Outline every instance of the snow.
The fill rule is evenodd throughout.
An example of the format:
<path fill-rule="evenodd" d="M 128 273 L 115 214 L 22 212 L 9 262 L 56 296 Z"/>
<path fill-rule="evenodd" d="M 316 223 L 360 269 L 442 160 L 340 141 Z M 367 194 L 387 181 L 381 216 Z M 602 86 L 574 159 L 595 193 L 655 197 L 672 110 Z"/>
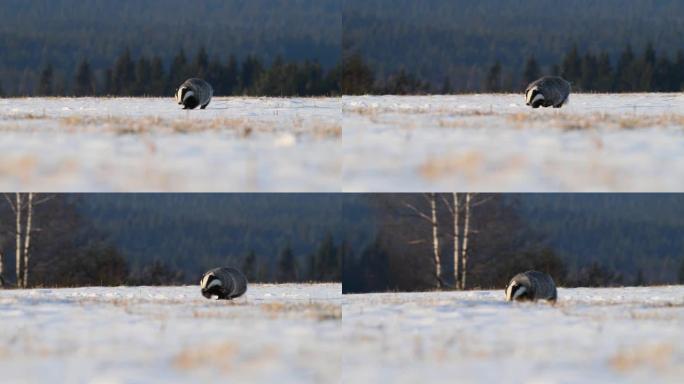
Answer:
<path fill-rule="evenodd" d="M 341 156 L 339 147 L 341 109 L 339 98 L 215 98 L 206 110 L 184 111 L 170 98 L 44 98 L 0 99 L 0 173 L 0 189 L 15 191 L 75 191 L 82 192 L 115 191 L 284 191 L 340 191 Z"/>
<path fill-rule="evenodd" d="M 10 290 L 0 291 L 0 370 L 3 383 L 67 382 L 72 383 L 173 383 L 248 382 L 313 383 L 336 382 L 340 376 L 341 284 L 310 284 L 258 285 L 249 285 L 246 295 L 231 302 L 203 299 L 197 287 L 134 287 Z"/>
<path fill-rule="evenodd" d="M 524 105 L 524 95 L 483 95 L 449 96 L 343 96 L 342 150 L 343 158 L 342 182 L 344 191 L 354 192 L 475 191 L 519 192 L 524 191 L 680 191 L 684 189 L 684 94 L 572 94 L 568 105 L 560 109 L 533 109 Z"/>
<path fill-rule="evenodd" d="M 510 382 L 515 383 L 606 383 L 681 382 L 684 370 L 684 286 L 642 288 L 596 288 L 559 289 L 559 301 L 555 306 L 545 302 L 531 303 L 511 303 L 504 301 L 504 291 L 484 291 L 368 294 L 343 296 L 343 382 L 442 383 Z"/>
<path fill-rule="evenodd" d="M 216 98 L 206 111 L 184 111 L 170 98 L 52 98 L 0 99 L 0 189 L 16 191 L 176 191 L 256 191 L 327 192 L 493 191 L 504 192 L 535 191 L 681 191 L 684 187 L 684 94 L 628 94 L 614 95 L 572 94 L 569 105 L 561 109 L 532 109 L 524 105 L 524 95 L 404 96 L 347 96 L 340 98 Z"/>

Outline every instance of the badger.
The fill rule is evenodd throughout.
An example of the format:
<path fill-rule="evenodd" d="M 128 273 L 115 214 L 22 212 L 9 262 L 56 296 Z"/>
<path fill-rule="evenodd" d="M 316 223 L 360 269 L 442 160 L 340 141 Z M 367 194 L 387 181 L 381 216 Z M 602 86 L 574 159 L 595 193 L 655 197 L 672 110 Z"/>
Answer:
<path fill-rule="evenodd" d="M 550 275 L 542 272 L 532 270 L 515 275 L 511 280 L 505 290 L 507 301 L 528 301 L 545 300 L 555 302 L 557 298 L 557 291 L 554 281 Z"/>
<path fill-rule="evenodd" d="M 196 78 L 192 78 L 185 81 L 176 91 L 175 97 L 179 105 L 183 105 L 185 109 L 196 109 L 199 105 L 201 109 L 205 109 L 209 104 L 213 95 L 213 89 L 209 83 L 201 79 Z"/>
<path fill-rule="evenodd" d="M 231 267 L 219 267 L 211 270 L 205 273 L 202 278 L 200 283 L 202 296 L 209 299 L 215 296 L 222 300 L 229 300 L 243 295 L 247 289 L 247 280 L 243 273 L 236 269 Z"/>
<path fill-rule="evenodd" d="M 0 274 L 0 288 L 4 288 L 5 284 L 3 277 Z"/>
<path fill-rule="evenodd" d="M 525 91 L 526 105 L 536 108 L 543 107 L 549 107 L 560 108 L 567 102 L 571 89 L 570 83 L 559 77 L 549 76 L 545 76 L 529 84 Z"/>

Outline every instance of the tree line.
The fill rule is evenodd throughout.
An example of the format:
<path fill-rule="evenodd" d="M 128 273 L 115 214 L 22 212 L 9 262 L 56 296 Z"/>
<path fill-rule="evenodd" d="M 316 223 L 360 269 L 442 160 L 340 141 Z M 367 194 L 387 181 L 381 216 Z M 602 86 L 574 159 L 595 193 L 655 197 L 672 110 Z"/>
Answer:
<path fill-rule="evenodd" d="M 520 83 L 516 84 L 504 77 L 501 63 L 497 62 L 489 68 L 485 82 L 485 90 L 491 92 L 513 92 L 518 91 L 534 80 L 544 75 L 550 75 L 561 76 L 572 83 L 573 90 L 583 92 L 620 93 L 625 92 L 681 92 L 684 88 L 684 50 L 678 50 L 674 58 L 666 54 L 658 55 L 652 43 L 648 43 L 640 53 L 635 52 L 630 44 L 626 45 L 617 60 L 613 60 L 607 51 L 603 51 L 597 54 L 590 51 L 580 52 L 576 44 L 564 55 L 560 64 L 554 64 L 544 72 L 534 56 L 530 56 L 527 60 L 522 74 Z"/>
<path fill-rule="evenodd" d="M 568 0 L 555 3 L 551 12 L 548 0 L 524 0 L 512 2 L 503 2 L 499 0 L 435 0 L 425 1 L 403 0 L 346 0 L 344 4 L 342 44 L 343 57 L 359 52 L 375 71 L 378 81 L 400 72 L 401 68 L 419 79 L 430 83 L 430 93 L 439 93 L 447 78 L 454 93 L 483 92 L 488 69 L 499 59 L 503 69 L 502 76 L 505 84 L 509 80 L 511 89 L 517 86 L 527 58 L 534 56 L 543 68 L 550 68 L 561 60 L 575 41 L 582 52 L 608 53 L 612 59 L 617 59 L 628 41 L 639 51 L 652 40 L 657 51 L 674 53 L 683 46 L 681 38 L 684 26 L 679 20 L 684 11 L 684 3 L 674 0 L 606 0 L 599 2 L 588 0 Z"/>
<path fill-rule="evenodd" d="M 574 91 L 585 92 L 617 93 L 626 92 L 681 92 L 684 88 L 684 50 L 679 49 L 673 58 L 666 53 L 658 54 L 652 43 L 648 43 L 641 52 L 635 52 L 631 45 L 627 44 L 617 58 L 613 59 L 607 50 L 596 53 L 589 50 L 582 52 L 577 45 L 572 46 L 563 56 L 561 62 L 545 68 L 539 63 L 534 55 L 528 57 L 521 72 L 503 65 L 501 61 L 497 61 L 488 68 L 479 88 L 473 90 L 489 92 L 521 92 L 528 84 L 544 75 L 560 76 L 571 82 Z M 379 77 L 359 53 L 355 53 L 344 59 L 342 85 L 344 94 L 356 95 L 363 94 L 450 94 L 459 92 L 452 84 L 452 80 L 447 76 L 439 87 L 432 85 L 428 79 L 423 79 L 402 69 L 383 78 Z"/>
<path fill-rule="evenodd" d="M 340 267 L 344 251 L 344 245 L 336 245 L 332 235 L 328 234 L 320 243 L 315 251 L 301 257 L 295 253 L 290 245 L 286 245 L 279 253 L 275 260 L 271 257 L 259 256 L 255 251 L 251 250 L 240 259 L 231 258 L 227 265 L 233 266 L 241 270 L 245 275 L 250 283 L 285 283 L 308 282 L 337 282 L 341 280 L 341 271 Z M 154 261 L 131 273 L 119 282 L 123 285 L 178 285 L 188 283 L 187 271 L 173 266 L 165 261 L 155 259 Z"/>
<path fill-rule="evenodd" d="M 370 204 L 377 218 L 377 230 L 373 238 L 361 249 L 350 251 L 343 261 L 343 289 L 344 293 L 383 291 L 498 289 L 505 287 L 511 277 L 520 272 L 532 269 L 548 272 L 559 285 L 569 287 L 579 286 L 594 287 L 633 285 L 645 285 L 649 283 L 645 270 L 638 266 L 635 273 L 630 273 L 626 265 L 615 265 L 607 258 L 599 258 L 574 266 L 543 233 L 530 226 L 530 220 L 521 214 L 519 200 L 498 194 L 445 193 L 399 194 L 370 196 Z M 680 256 L 677 278 L 680 283 L 684 283 L 684 257 Z"/>
<path fill-rule="evenodd" d="M 86 58 L 99 80 L 104 78 L 104 71 L 129 46 L 134 57 L 145 55 L 150 61 L 157 54 L 163 63 L 169 64 L 180 48 L 193 55 L 202 44 L 225 61 L 232 52 L 240 62 L 251 53 L 265 63 L 272 63 L 280 54 L 287 63 L 302 63 L 307 59 L 318 60 L 327 71 L 340 62 L 340 0 L 306 0 L 293 2 L 289 0 L 202 0 L 201 4 L 180 0 L 120 0 L 115 2 L 99 1 L 53 0 L 36 3 L 17 0 L 0 1 L 0 14 L 7 15 L 0 30 L 0 77 L 6 94 L 10 96 L 33 94 L 41 71 L 49 62 L 53 65 L 56 89 L 63 88 L 71 95 L 70 85 L 82 58 Z M 173 84 L 171 91 L 179 84 Z"/>
<path fill-rule="evenodd" d="M 144 55 L 134 58 L 128 48 L 119 55 L 111 66 L 96 74 L 87 58 L 81 60 L 71 80 L 60 80 L 56 74 L 55 68 L 49 63 L 41 69 L 34 90 L 20 96 L 168 96 L 185 80 L 192 77 L 204 78 L 213 86 L 215 95 L 221 96 L 240 95 L 281 97 L 282 96 L 332 96 L 340 93 L 339 78 L 339 66 L 326 71 L 317 61 L 289 62 L 279 55 L 268 65 L 254 55 L 247 55 L 241 62 L 232 54 L 225 63 L 217 57 L 210 58 L 209 53 L 202 46 L 193 57 L 188 57 L 183 49 L 179 50 L 167 67 L 160 56 L 148 57 Z"/>
<path fill-rule="evenodd" d="M 3 194 L 0 206 L 0 276 L 4 282 L 21 288 L 34 287 L 143 285 L 173 285 L 193 283 L 199 280 L 204 270 L 181 268 L 169 260 L 157 258 L 139 263 L 132 263 L 131 258 L 107 233 L 97 229 L 91 218 L 87 217 L 78 202 L 65 195 L 58 195 L 27 193 Z M 315 282 L 338 281 L 342 278 L 340 266 L 345 247 L 328 232 L 311 252 L 300 255 L 289 244 L 283 247 L 277 257 L 250 251 L 242 258 L 229 255 L 222 257 L 214 257 L 211 266 L 226 265 L 241 268 L 251 282 Z M 277 241 L 275 236 L 270 241 Z"/>

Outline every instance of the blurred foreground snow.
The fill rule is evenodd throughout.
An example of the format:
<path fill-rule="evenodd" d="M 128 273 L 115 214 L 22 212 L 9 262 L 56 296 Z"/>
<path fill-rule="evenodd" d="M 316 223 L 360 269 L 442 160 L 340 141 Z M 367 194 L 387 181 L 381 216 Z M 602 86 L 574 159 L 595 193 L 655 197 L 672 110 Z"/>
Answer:
<path fill-rule="evenodd" d="M 603 95 L 575 94 L 570 96 L 570 104 L 560 109 L 534 109 L 525 106 L 523 95 L 395 96 L 343 97 L 342 151 L 343 157 L 342 183 L 345 191 L 363 192 L 468 191 L 524 192 L 529 191 L 684 191 L 684 94 L 635 94 Z"/>
<path fill-rule="evenodd" d="M 0 383 L 31 383 L 54 382 L 77 383 L 189 383 L 253 382 L 276 383 L 336 383 L 340 376 L 341 284 L 285 284 L 280 285 L 250 285 L 246 295 L 233 301 L 213 301 L 202 298 L 198 287 L 138 287 L 8 290 L 0 290 Z"/>
<path fill-rule="evenodd" d="M 241 191 L 340 191 L 341 154 L 339 148 L 341 106 L 338 98 L 215 98 L 206 110 L 184 111 L 170 98 L 48 98 L 0 99 L 0 191 L 63 191 L 67 192 L 118 191 Z"/>
<path fill-rule="evenodd" d="M 559 289 L 558 305 L 504 302 L 504 291 L 396 293 L 345 295 L 343 301 L 343 371 L 344 383 L 378 382 L 399 383 L 611 383 L 619 382 L 640 383 L 681 382 L 684 370 L 684 286 L 668 287 L 607 289 Z"/>

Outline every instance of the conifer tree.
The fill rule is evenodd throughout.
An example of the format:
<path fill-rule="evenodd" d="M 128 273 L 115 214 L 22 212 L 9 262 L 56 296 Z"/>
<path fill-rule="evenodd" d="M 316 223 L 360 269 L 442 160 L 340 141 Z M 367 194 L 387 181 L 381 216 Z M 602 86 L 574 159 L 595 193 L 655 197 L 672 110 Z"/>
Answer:
<path fill-rule="evenodd" d="M 562 72 L 561 76 L 572 83 L 576 83 L 580 82 L 582 75 L 582 61 L 579 54 L 578 50 L 577 45 L 573 45 L 571 49 L 565 56 L 563 60 L 562 67 Z"/>
<path fill-rule="evenodd" d="M 150 95 L 157 96 L 165 96 L 165 91 L 167 88 L 165 82 L 166 77 L 162 60 L 159 56 L 154 56 L 151 62 L 150 67 Z"/>
<path fill-rule="evenodd" d="M 77 71 L 75 79 L 74 92 L 75 96 L 80 97 L 86 96 L 90 96 L 94 94 L 94 83 L 92 71 L 89 64 L 87 59 L 83 59 L 79 65 Z"/>
<path fill-rule="evenodd" d="M 178 87 L 186 80 L 190 77 L 189 74 L 187 59 L 185 53 L 182 48 L 174 58 L 171 65 L 169 75 L 169 79 L 170 85 L 174 90 Z"/>
<path fill-rule="evenodd" d="M 243 262 L 242 271 L 245 275 L 249 281 L 258 281 L 257 274 L 257 261 L 255 252 L 253 250 L 248 253 Z"/>
<path fill-rule="evenodd" d="M 135 73 L 135 64 L 132 59 L 130 51 L 127 47 L 122 54 L 117 59 L 113 71 L 113 90 L 115 95 L 129 96 L 133 95 L 134 91 Z"/>
<path fill-rule="evenodd" d="M 292 282 L 297 281 L 297 267 L 295 257 L 289 244 L 283 250 L 280 255 L 278 262 L 277 281 L 282 283 L 285 282 Z"/>
<path fill-rule="evenodd" d="M 485 87 L 486 91 L 491 92 L 500 92 L 501 90 L 502 79 L 501 75 L 502 69 L 501 64 L 498 60 L 489 70 L 485 82 Z"/>
<path fill-rule="evenodd" d="M 200 78 L 204 78 L 207 76 L 209 67 L 209 59 L 205 47 L 202 46 L 198 52 L 193 63 L 192 76 Z"/>
<path fill-rule="evenodd" d="M 143 56 L 141 56 L 136 63 L 135 68 L 135 95 L 140 96 L 146 95 L 150 95 L 151 91 L 151 76 L 152 70 L 150 62 Z"/>
<path fill-rule="evenodd" d="M 541 77 L 541 70 L 534 56 L 530 56 L 527 61 L 525 67 L 523 74 L 523 87 Z"/>
<path fill-rule="evenodd" d="M 38 86 L 37 95 L 40 96 L 52 96 L 54 88 L 53 89 L 54 73 L 52 64 L 47 64 L 45 68 L 41 72 Z"/>

